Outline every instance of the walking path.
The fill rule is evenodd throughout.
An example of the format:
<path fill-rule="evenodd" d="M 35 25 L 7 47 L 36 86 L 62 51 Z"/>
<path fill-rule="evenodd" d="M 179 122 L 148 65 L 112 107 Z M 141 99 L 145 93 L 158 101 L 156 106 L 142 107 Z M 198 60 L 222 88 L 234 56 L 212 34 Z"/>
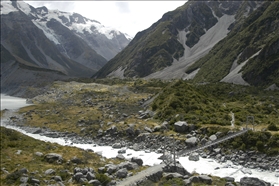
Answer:
<path fill-rule="evenodd" d="M 129 177 L 126 179 L 122 181 L 117 184 L 119 186 L 136 186 L 138 181 L 139 182 L 146 177 L 155 173 L 161 170 L 166 165 L 164 164 L 160 164 L 148 168 L 140 172 L 133 176 Z M 177 153 L 178 156 L 184 156 L 211 146 L 216 145 L 225 141 L 241 135 L 247 132 L 248 130 L 247 129 L 227 135 L 212 142 L 199 147 L 195 147 L 191 149 L 186 149 Z"/>

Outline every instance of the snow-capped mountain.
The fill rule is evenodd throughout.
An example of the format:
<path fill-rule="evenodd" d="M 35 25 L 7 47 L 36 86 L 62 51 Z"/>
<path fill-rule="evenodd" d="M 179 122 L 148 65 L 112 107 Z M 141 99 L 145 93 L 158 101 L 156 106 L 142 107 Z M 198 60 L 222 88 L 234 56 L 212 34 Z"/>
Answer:
<path fill-rule="evenodd" d="M 30 14 L 35 17 L 32 20 L 35 25 L 39 28 L 43 30 L 46 36 L 51 40 L 58 45 L 60 44 L 61 36 L 58 32 L 59 32 L 56 27 L 51 27 L 51 22 L 58 22 L 62 25 L 70 30 L 85 41 L 92 48 L 99 54 L 103 56 L 105 59 L 109 60 L 127 46 L 131 39 L 127 34 L 124 34 L 119 31 L 109 27 L 106 27 L 99 22 L 95 20 L 91 20 L 82 16 L 82 15 L 75 13 L 62 12 L 58 10 L 49 10 L 45 7 L 39 7 L 41 8 L 36 8 L 36 12 L 32 13 L 31 11 Z M 63 52 L 63 49 L 60 50 Z"/>
<path fill-rule="evenodd" d="M 107 28 L 96 21 L 87 19 L 80 15 L 75 13 L 71 13 L 61 12 L 57 10 L 49 10 L 45 7 L 35 8 L 22 1 L 1 1 L 1 85 L 2 91 L 4 86 L 8 87 L 16 81 L 16 86 L 21 86 L 21 82 L 33 84 L 35 79 L 38 83 L 41 81 L 47 81 L 51 79 L 61 79 L 62 76 L 73 77 L 90 77 L 98 70 L 111 58 L 119 52 L 131 41 L 122 33 L 113 29 Z"/>

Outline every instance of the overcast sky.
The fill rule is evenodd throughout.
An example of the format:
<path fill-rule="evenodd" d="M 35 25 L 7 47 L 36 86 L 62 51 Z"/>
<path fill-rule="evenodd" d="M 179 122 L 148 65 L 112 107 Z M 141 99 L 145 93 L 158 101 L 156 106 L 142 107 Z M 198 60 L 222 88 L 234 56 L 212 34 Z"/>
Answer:
<path fill-rule="evenodd" d="M 160 19 L 165 12 L 171 11 L 184 4 L 187 1 L 70 1 L 68 2 L 64 1 L 24 1 L 34 7 L 46 6 L 49 9 L 57 9 L 61 11 L 78 13 L 86 17 L 100 22 L 102 25 L 114 28 L 133 37 L 134 37 L 136 33 L 145 29 L 151 26 L 152 24 Z"/>

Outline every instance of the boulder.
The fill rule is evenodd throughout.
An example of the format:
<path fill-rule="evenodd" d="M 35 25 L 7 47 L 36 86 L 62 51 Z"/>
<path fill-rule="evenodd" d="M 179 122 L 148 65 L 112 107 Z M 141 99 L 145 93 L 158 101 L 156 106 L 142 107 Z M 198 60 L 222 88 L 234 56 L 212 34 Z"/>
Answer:
<path fill-rule="evenodd" d="M 159 170 L 161 171 L 158 171 L 147 176 L 147 179 L 153 181 L 154 182 L 158 182 L 163 176 L 163 171 Z"/>
<path fill-rule="evenodd" d="M 240 186 L 270 186 L 271 184 L 259 179 L 255 177 L 244 177 L 240 179 Z"/>
<path fill-rule="evenodd" d="M 191 153 L 193 154 L 189 155 L 188 159 L 191 161 L 199 161 L 199 154 L 197 153 Z"/>
<path fill-rule="evenodd" d="M 136 163 L 140 166 L 144 165 L 143 164 L 143 160 L 140 158 L 136 157 L 132 157 L 131 162 L 135 162 Z"/>
<path fill-rule="evenodd" d="M 81 172 L 77 172 L 76 175 L 75 173 L 73 177 L 75 181 L 80 182 L 78 181 L 82 178 L 84 178 L 84 176 Z"/>
<path fill-rule="evenodd" d="M 20 177 L 20 182 L 23 183 L 27 183 L 29 178 L 30 177 L 25 176 L 21 176 L 23 177 Z"/>
<path fill-rule="evenodd" d="M 125 154 L 126 153 L 126 149 L 121 149 L 117 151 L 119 152 L 117 153 L 121 154 Z"/>
<path fill-rule="evenodd" d="M 119 169 L 115 174 L 117 178 L 126 178 L 128 173 L 127 169 L 125 168 L 121 168 L 123 169 Z"/>
<path fill-rule="evenodd" d="M 43 153 L 41 152 L 35 152 L 35 155 L 41 157 L 43 156 Z"/>
<path fill-rule="evenodd" d="M 148 127 L 144 127 L 144 130 L 150 133 L 154 132 L 153 131 L 152 129 Z"/>
<path fill-rule="evenodd" d="M 58 182 L 62 182 L 63 181 L 61 177 L 62 176 L 54 176 L 53 179 Z"/>
<path fill-rule="evenodd" d="M 165 177 L 167 179 L 179 178 L 183 178 L 184 176 L 178 173 L 166 173 L 162 176 Z"/>
<path fill-rule="evenodd" d="M 98 180 L 91 180 L 87 183 L 90 185 L 97 186 L 101 186 L 101 182 Z"/>
<path fill-rule="evenodd" d="M 86 177 L 88 181 L 93 180 L 96 178 L 95 174 L 91 173 L 92 172 L 87 172 Z"/>
<path fill-rule="evenodd" d="M 61 163 L 63 160 L 62 155 L 55 153 L 50 153 L 46 154 L 44 158 L 47 162 L 51 163 L 56 162 Z"/>
<path fill-rule="evenodd" d="M 186 121 L 179 121 L 174 123 L 174 128 L 176 132 L 180 133 L 184 133 L 188 131 L 189 127 Z"/>
<path fill-rule="evenodd" d="M 187 146 L 192 147 L 196 146 L 198 142 L 198 138 L 196 137 L 192 137 L 187 139 L 186 138 L 185 142 Z"/>
<path fill-rule="evenodd" d="M 112 145 L 112 148 L 119 149 L 122 147 L 121 143 L 116 143 Z"/>
<path fill-rule="evenodd" d="M 126 158 L 121 154 L 119 154 L 115 157 L 118 159 L 124 160 Z"/>
<path fill-rule="evenodd" d="M 106 172 L 111 175 L 113 173 L 117 171 L 118 168 L 119 167 L 113 164 L 107 164 L 109 165 L 105 165 L 105 166 L 107 170 Z"/>
<path fill-rule="evenodd" d="M 73 157 L 71 160 L 72 163 L 81 164 L 83 163 L 81 159 L 76 157 Z"/>
<path fill-rule="evenodd" d="M 46 170 L 44 174 L 47 175 L 55 174 L 55 170 L 51 169 L 47 169 L 49 170 Z"/>
<path fill-rule="evenodd" d="M 133 162 L 123 162 L 121 163 L 117 166 L 121 169 L 122 168 L 126 168 L 128 170 L 133 170 L 138 168 L 139 167 L 137 163 Z"/>
<path fill-rule="evenodd" d="M 217 136 L 215 135 L 211 135 L 209 138 L 210 141 L 214 141 L 217 140 Z"/>
<path fill-rule="evenodd" d="M 200 181 L 206 184 L 211 185 L 212 183 L 212 178 L 208 177 L 210 176 L 204 175 L 199 175 L 199 177 Z"/>

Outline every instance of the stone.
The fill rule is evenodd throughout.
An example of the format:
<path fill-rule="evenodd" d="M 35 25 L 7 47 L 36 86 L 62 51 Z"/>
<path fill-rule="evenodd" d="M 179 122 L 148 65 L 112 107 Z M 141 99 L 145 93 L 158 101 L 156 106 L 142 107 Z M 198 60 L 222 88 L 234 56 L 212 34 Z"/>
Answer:
<path fill-rule="evenodd" d="M 153 131 L 152 129 L 148 127 L 144 127 L 144 130 L 150 133 L 154 132 Z"/>
<path fill-rule="evenodd" d="M 62 182 L 63 181 L 61 177 L 62 176 L 54 176 L 53 179 L 58 182 Z"/>
<path fill-rule="evenodd" d="M 126 168 L 127 170 L 131 170 L 138 169 L 138 167 L 139 167 L 137 163 L 133 162 L 123 162 L 117 165 L 119 166 L 117 167 L 122 168 Z"/>
<path fill-rule="evenodd" d="M 86 178 L 82 177 L 83 178 L 80 178 L 78 182 L 82 184 L 85 183 L 89 182 L 88 181 Z"/>
<path fill-rule="evenodd" d="M 33 184 L 40 184 L 40 180 L 33 178 L 31 178 L 30 183 Z"/>
<path fill-rule="evenodd" d="M 174 123 L 174 128 L 176 132 L 180 133 L 184 133 L 188 131 L 189 127 L 186 121 L 179 121 Z"/>
<path fill-rule="evenodd" d="M 47 175 L 55 174 L 55 170 L 51 169 L 47 169 L 49 170 L 46 170 L 44 174 Z"/>
<path fill-rule="evenodd" d="M 98 173 L 105 173 L 105 167 L 99 167 L 98 169 Z"/>
<path fill-rule="evenodd" d="M 193 154 L 189 155 L 188 159 L 191 161 L 199 161 L 199 154 L 197 153 L 191 153 Z"/>
<path fill-rule="evenodd" d="M 255 177 L 244 177 L 240 179 L 240 186 L 270 186 L 271 184 L 259 179 Z"/>
<path fill-rule="evenodd" d="M 192 147 L 196 146 L 198 142 L 198 138 L 196 137 L 192 137 L 190 138 L 185 140 L 186 145 L 190 147 Z"/>
<path fill-rule="evenodd" d="M 47 162 L 52 163 L 56 162 L 61 163 L 63 160 L 62 155 L 55 153 L 49 153 L 45 155 L 44 160 L 45 158 Z"/>
<path fill-rule="evenodd" d="M 165 177 L 167 179 L 179 178 L 183 178 L 184 176 L 178 173 L 166 173 L 162 176 Z"/>
<path fill-rule="evenodd" d="M 199 175 L 199 178 L 201 182 L 211 185 L 212 183 L 212 178 L 208 177 L 210 176 L 204 175 Z"/>
<path fill-rule="evenodd" d="M 123 146 L 119 143 L 116 143 L 112 145 L 112 148 L 119 149 Z"/>
<path fill-rule="evenodd" d="M 228 182 L 235 182 L 235 178 L 231 177 L 226 177 L 222 178 L 224 179 Z"/>
<path fill-rule="evenodd" d="M 128 173 L 127 169 L 125 168 L 121 168 L 123 169 L 119 169 L 115 174 L 117 178 L 126 178 Z"/>
<path fill-rule="evenodd" d="M 16 150 L 18 151 L 14 154 L 20 155 L 22 151 L 23 150 Z"/>
<path fill-rule="evenodd" d="M 143 160 L 140 158 L 136 157 L 132 157 L 131 162 L 135 162 L 136 163 L 140 166 L 144 165 L 143 164 Z"/>
<path fill-rule="evenodd" d="M 217 136 L 215 135 L 211 135 L 209 138 L 210 141 L 214 141 L 217 140 Z"/>
<path fill-rule="evenodd" d="M 160 131 L 162 127 L 160 126 L 155 126 L 153 129 L 154 132 L 159 132 Z"/>
<path fill-rule="evenodd" d="M 115 157 L 118 159 L 124 160 L 126 158 L 121 154 L 119 154 Z"/>
<path fill-rule="evenodd" d="M 159 170 L 161 171 L 158 171 L 147 176 L 147 179 L 153 181 L 154 182 L 158 182 L 163 176 L 163 171 Z"/>
<path fill-rule="evenodd" d="M 163 167 L 163 171 L 165 172 L 169 172 L 174 173 L 176 172 L 184 176 L 188 175 L 186 176 L 192 175 L 180 164 L 175 164 L 177 165 L 171 164 L 168 166 Z"/>
<path fill-rule="evenodd" d="M 126 153 L 126 149 L 121 149 L 117 151 L 119 152 L 117 153 L 121 154 L 125 154 Z"/>
<path fill-rule="evenodd" d="M 41 152 L 36 152 L 35 155 L 41 157 L 43 156 L 43 153 Z"/>
<path fill-rule="evenodd" d="M 81 172 L 77 172 L 76 175 L 75 173 L 73 177 L 75 181 L 79 182 L 80 179 L 84 177 L 84 176 Z"/>
<path fill-rule="evenodd" d="M 117 171 L 118 167 L 116 165 L 112 164 L 107 164 L 109 165 L 105 165 L 105 166 L 107 170 L 106 172 L 111 175 L 113 173 Z"/>
<path fill-rule="evenodd" d="M 96 178 L 95 174 L 91 173 L 92 172 L 87 172 L 86 177 L 88 181 L 93 180 Z"/>
<path fill-rule="evenodd" d="M 72 163 L 81 164 L 83 163 L 81 159 L 76 157 L 74 157 L 70 160 Z"/>
<path fill-rule="evenodd" d="M 23 177 L 20 177 L 20 182 L 23 183 L 27 183 L 29 178 L 30 177 L 25 176 L 21 176 Z"/>
<path fill-rule="evenodd" d="M 101 182 L 98 180 L 91 180 L 87 183 L 90 185 L 97 186 L 101 186 Z"/>

